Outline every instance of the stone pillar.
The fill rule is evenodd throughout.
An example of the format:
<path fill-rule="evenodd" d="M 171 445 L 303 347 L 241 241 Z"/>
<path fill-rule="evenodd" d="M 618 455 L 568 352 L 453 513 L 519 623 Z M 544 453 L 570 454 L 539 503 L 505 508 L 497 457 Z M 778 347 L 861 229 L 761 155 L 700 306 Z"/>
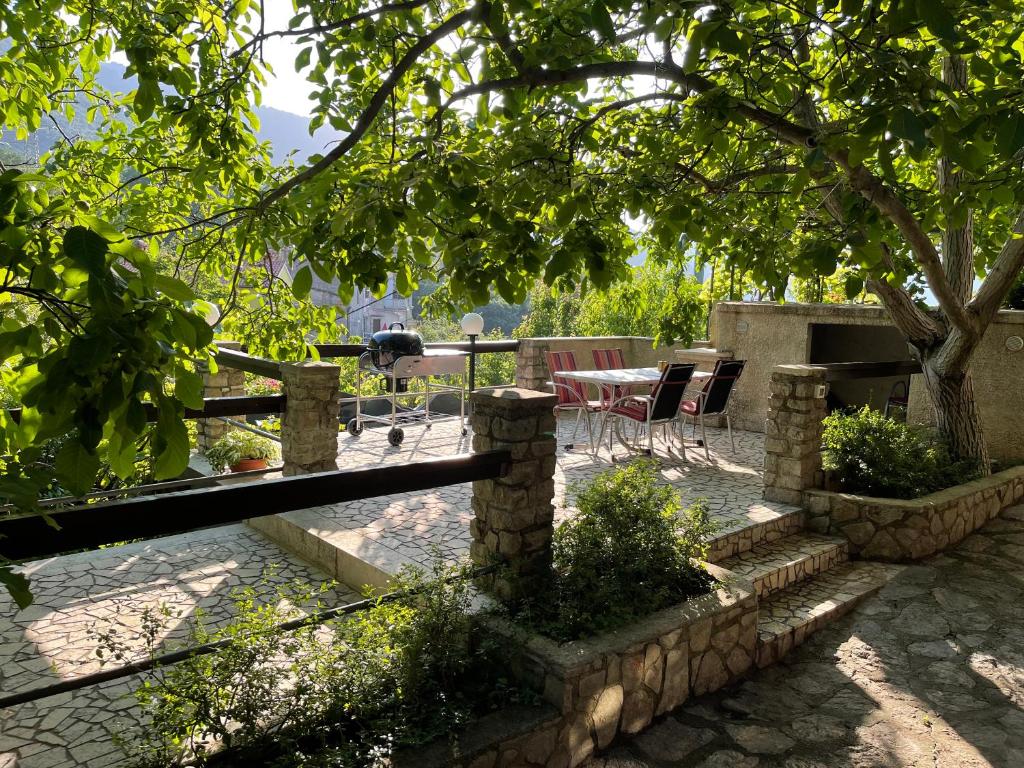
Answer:
<path fill-rule="evenodd" d="M 557 399 L 555 395 L 517 388 L 473 392 L 472 397 L 473 448 L 475 452 L 506 449 L 513 455 L 510 470 L 504 477 L 473 482 L 472 506 L 475 516 L 470 525 L 472 537 L 471 556 L 476 565 L 504 563 L 510 568 L 483 581 L 501 599 L 513 598 L 547 575 L 550 569 L 554 511 L 555 421 L 552 409 Z"/>
<path fill-rule="evenodd" d="M 549 348 L 547 340 L 537 339 L 521 339 L 516 352 L 516 388 L 547 392 L 550 388 L 545 385 L 551 379 L 544 354 Z"/>
<path fill-rule="evenodd" d="M 245 396 L 245 375 L 243 371 L 219 365 L 216 375 L 212 373 L 204 366 L 200 369 L 204 384 L 204 398 L 239 396 Z M 226 434 L 234 428 L 219 419 L 198 419 L 197 424 L 197 450 L 203 453 Z M 217 341 L 217 346 L 221 348 L 241 350 L 241 343 L 236 341 Z"/>
<path fill-rule="evenodd" d="M 792 504 L 801 504 L 804 490 L 821 487 L 821 461 L 822 421 L 827 414 L 825 396 L 827 392 L 825 369 L 808 365 L 777 365 L 771 373 L 769 407 L 765 432 L 764 499 Z"/>
<path fill-rule="evenodd" d="M 339 424 L 339 366 L 319 361 L 304 361 L 281 364 L 283 389 L 286 400 L 281 426 L 283 475 L 290 475 L 335 470 L 337 466 Z"/>

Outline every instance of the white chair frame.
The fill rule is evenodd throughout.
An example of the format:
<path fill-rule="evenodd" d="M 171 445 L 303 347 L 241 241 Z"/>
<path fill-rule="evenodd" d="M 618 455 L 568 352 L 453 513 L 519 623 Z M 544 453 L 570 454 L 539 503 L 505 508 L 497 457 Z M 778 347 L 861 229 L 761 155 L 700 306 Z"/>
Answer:
<path fill-rule="evenodd" d="M 585 418 L 588 439 L 593 445 L 593 428 L 590 416 L 591 412 L 590 401 L 583 399 L 573 387 L 553 381 L 549 381 L 545 384 L 551 387 L 557 393 L 557 388 L 562 388 L 569 392 L 576 400 L 580 402 L 579 406 L 572 405 L 558 404 L 552 407 L 556 414 L 560 412 L 573 410 L 577 411 L 577 416 L 571 440 L 575 441 L 577 435 L 579 431 L 581 419 Z"/>
<path fill-rule="evenodd" d="M 634 422 L 635 426 L 633 441 L 633 449 L 639 450 L 639 439 L 641 427 L 646 428 L 647 442 L 647 451 L 651 458 L 655 458 L 654 445 L 654 427 L 662 426 L 662 436 L 670 454 L 674 455 L 672 436 L 672 426 L 678 421 L 680 428 L 679 453 L 681 460 L 686 460 L 685 446 L 682 437 L 682 430 L 683 424 L 681 411 L 677 415 L 666 419 L 652 420 L 651 415 L 654 399 L 653 395 L 626 395 L 616 400 L 602 413 L 601 428 L 597 442 L 599 446 L 603 440 L 609 418 L 616 418 L 620 423 L 626 420 Z M 644 422 L 613 412 L 614 407 L 627 401 L 642 402 L 645 408 L 646 418 Z M 609 450 L 612 451 L 612 433 L 608 432 Z M 620 434 L 620 440 L 626 445 Z"/>

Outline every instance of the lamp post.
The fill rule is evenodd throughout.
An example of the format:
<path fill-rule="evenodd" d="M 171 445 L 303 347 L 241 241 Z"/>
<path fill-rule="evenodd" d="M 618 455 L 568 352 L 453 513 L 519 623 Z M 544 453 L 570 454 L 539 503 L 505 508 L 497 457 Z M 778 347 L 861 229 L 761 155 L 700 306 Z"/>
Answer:
<path fill-rule="evenodd" d="M 469 312 L 461 319 L 460 324 L 462 331 L 469 337 L 470 343 L 469 370 L 469 390 L 471 394 L 475 387 L 475 346 L 476 338 L 483 332 L 484 326 L 484 319 L 480 314 L 473 312 Z"/>

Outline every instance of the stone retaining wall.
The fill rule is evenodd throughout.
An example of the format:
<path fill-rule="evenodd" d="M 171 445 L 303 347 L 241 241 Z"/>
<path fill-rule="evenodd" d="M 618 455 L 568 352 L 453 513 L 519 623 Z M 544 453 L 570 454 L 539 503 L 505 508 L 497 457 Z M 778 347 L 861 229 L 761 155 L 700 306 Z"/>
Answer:
<path fill-rule="evenodd" d="M 804 491 L 804 505 L 808 511 L 807 526 L 811 530 L 845 537 L 850 543 L 850 553 L 866 559 L 894 562 L 919 559 L 947 548 L 998 515 L 1002 510 L 1024 499 L 1024 466 L 1018 466 L 988 477 L 912 500 L 884 499 L 815 490 Z"/>
<path fill-rule="evenodd" d="M 529 632 L 504 619 L 486 617 L 483 625 L 508 642 L 510 667 L 522 682 L 541 692 L 544 699 L 561 713 L 561 718 L 469 762 L 471 768 L 537 768 L 541 766 L 573 768 L 610 743 L 619 734 L 636 734 L 652 723 L 653 719 L 682 705 L 689 697 L 715 691 L 745 673 L 754 662 L 757 624 L 757 599 L 752 583 L 738 580 L 722 568 L 707 566 L 720 583 L 716 591 L 662 611 L 622 629 L 590 639 L 562 644 Z"/>

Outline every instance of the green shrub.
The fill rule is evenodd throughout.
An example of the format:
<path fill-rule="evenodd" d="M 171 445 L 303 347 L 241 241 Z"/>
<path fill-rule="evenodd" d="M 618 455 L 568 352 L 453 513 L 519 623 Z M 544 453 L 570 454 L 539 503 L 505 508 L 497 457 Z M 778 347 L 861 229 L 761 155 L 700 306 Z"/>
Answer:
<path fill-rule="evenodd" d="M 929 430 L 900 423 L 866 406 L 860 410 L 846 413 L 836 412 L 824 419 L 823 450 L 823 468 L 834 473 L 843 491 L 863 495 L 897 498 L 914 498 L 973 479 L 979 475 L 977 464 L 970 462 L 953 462 L 945 446 Z"/>
<path fill-rule="evenodd" d="M 277 458 L 278 452 L 276 445 L 270 440 L 254 433 L 241 430 L 232 430 L 208 449 L 205 455 L 212 467 L 219 472 L 245 459 L 256 459 L 271 460 Z"/>
<path fill-rule="evenodd" d="M 438 564 L 432 574 L 406 569 L 396 579 L 403 596 L 396 600 L 378 599 L 370 608 L 346 618 L 283 633 L 276 626 L 301 615 L 294 605 L 316 605 L 326 590 L 297 585 L 279 590 L 276 600 L 261 600 L 252 586 L 235 592 L 237 617 L 228 625 L 210 631 L 200 621 L 192 630 L 188 645 L 233 639 L 224 649 L 158 670 L 135 694 L 148 721 L 137 743 L 124 745 L 138 768 L 190 765 L 198 768 L 270 766 L 383 766 L 394 749 L 427 742 L 452 733 L 473 717 L 520 697 L 499 675 L 493 647 L 481 644 L 472 636 L 469 612 L 471 593 L 466 571 Z M 143 635 L 152 647 L 162 635 L 161 618 L 150 612 L 142 623 Z M 129 655 L 112 633 L 98 633 L 107 644 L 102 656 L 125 660 Z"/>
<path fill-rule="evenodd" d="M 690 597 L 708 592 L 713 580 L 695 560 L 705 557 L 708 540 L 714 529 L 702 500 L 684 510 L 677 492 L 669 485 L 659 483 L 652 463 L 639 462 L 602 473 L 589 483 L 573 486 L 570 491 L 578 513 L 559 527 L 554 534 L 552 592 L 540 592 L 532 604 L 512 608 L 522 613 L 522 619 L 557 639 L 568 640 L 611 629 Z"/>

